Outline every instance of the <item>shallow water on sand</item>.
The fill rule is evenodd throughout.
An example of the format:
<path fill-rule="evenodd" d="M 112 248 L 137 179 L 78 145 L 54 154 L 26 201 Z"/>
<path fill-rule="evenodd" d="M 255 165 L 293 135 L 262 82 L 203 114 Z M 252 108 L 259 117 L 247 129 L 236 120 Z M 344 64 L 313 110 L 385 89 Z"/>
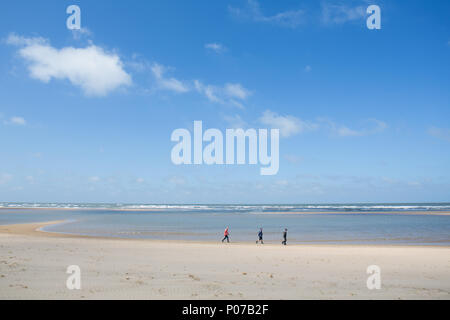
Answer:
<path fill-rule="evenodd" d="M 339 214 L 332 213 L 320 214 L 286 214 L 290 211 L 299 212 L 299 206 L 265 206 L 200 206 L 179 206 L 144 209 L 137 211 L 133 208 L 122 208 L 110 207 L 94 208 L 86 206 L 82 208 L 67 210 L 58 208 L 48 209 L 28 209 L 20 208 L 12 209 L 0 208 L 0 224 L 9 224 L 64 220 L 66 223 L 45 227 L 44 231 L 85 235 L 127 238 L 141 238 L 167 240 L 221 241 L 224 228 L 229 226 L 231 241 L 256 241 L 258 231 L 261 226 L 264 231 L 264 240 L 268 243 L 281 243 L 283 229 L 288 227 L 288 243 L 369 244 L 436 245 L 450 245 L 450 215 L 396 214 L 388 210 L 381 213 L 370 213 L 372 209 L 348 212 L 348 209 L 341 209 Z M 277 210 L 279 214 L 266 214 Z M 409 209 L 412 205 L 400 205 Z M 423 209 L 423 205 L 414 205 Z M 306 212 L 319 210 L 315 208 Z M 379 208 L 386 205 L 375 205 Z M 438 205 L 444 207 L 449 205 Z"/>

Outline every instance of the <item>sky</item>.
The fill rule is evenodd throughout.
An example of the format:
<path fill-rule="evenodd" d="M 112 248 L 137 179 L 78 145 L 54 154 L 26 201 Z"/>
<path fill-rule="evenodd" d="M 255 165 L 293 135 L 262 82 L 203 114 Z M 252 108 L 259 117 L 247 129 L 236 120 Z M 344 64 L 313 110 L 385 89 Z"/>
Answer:
<path fill-rule="evenodd" d="M 29 1 L 17 0 L 1 3 L 0 20 L 0 201 L 29 202 L 194 203 L 251 203 L 450 202 L 450 1 L 335 1 L 265 1 L 261 0 L 133 1 Z M 174 165 L 171 160 L 171 133 L 179 127 L 192 131 L 194 120 L 201 120 L 204 128 L 280 129 L 279 171 L 275 176 L 261 176 L 259 165 Z M 81 30 L 69 30 L 66 25 L 68 5 L 78 5 L 81 10 Z M 368 30 L 366 7 L 377 4 L 381 11 L 381 29 Z"/>

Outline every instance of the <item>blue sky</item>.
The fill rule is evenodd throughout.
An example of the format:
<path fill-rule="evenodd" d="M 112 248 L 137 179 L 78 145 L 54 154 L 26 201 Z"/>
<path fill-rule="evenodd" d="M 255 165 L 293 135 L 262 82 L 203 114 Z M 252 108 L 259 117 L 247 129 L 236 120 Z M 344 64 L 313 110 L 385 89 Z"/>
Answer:
<path fill-rule="evenodd" d="M 448 1 L 206 1 L 18 1 L 1 4 L 0 21 L 0 201 L 77 202 L 207 203 L 419 202 L 450 201 L 450 30 Z M 170 159 L 172 130 L 179 128 L 192 129 L 194 120 L 202 120 L 204 128 L 277 128 L 281 129 L 279 173 L 274 176 L 260 176 L 258 166 L 175 166 Z M 82 32 L 66 29 L 66 7 L 72 4 L 80 5 Z M 381 30 L 367 30 L 365 10 L 370 3 L 381 7 Z"/>

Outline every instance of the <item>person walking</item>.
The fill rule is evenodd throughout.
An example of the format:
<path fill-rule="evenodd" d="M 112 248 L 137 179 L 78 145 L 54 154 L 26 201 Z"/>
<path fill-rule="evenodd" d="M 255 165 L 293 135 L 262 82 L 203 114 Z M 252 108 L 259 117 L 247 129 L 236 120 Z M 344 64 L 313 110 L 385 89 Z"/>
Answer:
<path fill-rule="evenodd" d="M 259 241 L 262 245 L 263 243 L 263 230 L 261 227 L 260 230 L 258 233 L 258 240 L 256 241 L 257 245 Z"/>
<path fill-rule="evenodd" d="M 287 233 L 288 229 L 286 227 L 283 233 L 283 239 L 282 244 L 285 245 L 287 244 Z"/>
<path fill-rule="evenodd" d="M 228 244 L 230 242 L 229 239 L 229 227 L 227 227 L 224 232 L 224 238 L 222 240 L 222 244 L 226 238 Z"/>

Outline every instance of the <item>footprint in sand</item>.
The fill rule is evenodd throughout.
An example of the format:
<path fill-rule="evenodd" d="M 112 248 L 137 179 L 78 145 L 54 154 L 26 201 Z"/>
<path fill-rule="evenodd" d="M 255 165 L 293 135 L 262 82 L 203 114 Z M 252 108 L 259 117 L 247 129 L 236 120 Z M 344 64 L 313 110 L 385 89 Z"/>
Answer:
<path fill-rule="evenodd" d="M 162 295 L 165 295 L 166 291 L 165 289 L 161 288 L 159 290 L 158 288 L 158 293 Z"/>
<path fill-rule="evenodd" d="M 19 287 L 24 289 L 28 289 L 28 286 L 20 284 L 16 284 L 16 285 L 11 284 L 8 286 L 12 288 L 13 287 Z"/>
<path fill-rule="evenodd" d="M 200 281 L 200 278 L 196 277 L 195 275 L 189 274 L 189 278 L 190 278 L 196 281 Z"/>

